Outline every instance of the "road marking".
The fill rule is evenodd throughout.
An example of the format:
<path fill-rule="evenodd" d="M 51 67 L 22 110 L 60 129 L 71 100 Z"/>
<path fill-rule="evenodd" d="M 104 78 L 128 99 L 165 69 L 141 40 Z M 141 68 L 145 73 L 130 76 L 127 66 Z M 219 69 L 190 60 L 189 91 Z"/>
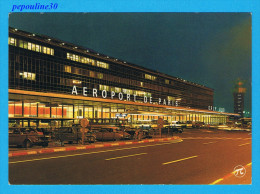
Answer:
<path fill-rule="evenodd" d="M 206 145 L 206 144 L 217 143 L 215 142 L 210 142 L 206 143 L 202 143 Z"/>
<path fill-rule="evenodd" d="M 184 158 L 172 161 L 164 163 L 161 164 L 164 165 L 165 165 L 178 162 L 181 161 L 193 158 L 198 157 L 199 156 L 193 156 L 185 158 Z"/>
<path fill-rule="evenodd" d="M 237 146 L 242 146 L 250 144 L 251 143 L 244 143 L 246 144 L 241 144 Z"/>
<path fill-rule="evenodd" d="M 233 172 L 232 172 L 221 178 L 209 184 L 210 185 L 214 185 L 222 181 L 231 177 L 232 176 L 234 176 L 235 172 L 234 170 Z M 251 163 L 253 162 L 249 163 L 246 165 L 245 164 L 245 168 L 247 168 L 253 164 Z"/>
<path fill-rule="evenodd" d="M 52 159 L 63 158 L 77 156 L 86 155 L 102 153 L 116 151 L 124 150 L 135 149 L 139 148 L 148 147 L 164 145 L 175 143 L 176 142 L 171 142 L 167 143 L 163 143 L 150 145 L 140 146 L 125 148 L 124 148 L 109 150 L 98 151 L 94 152 L 84 153 L 69 155 L 57 156 L 53 157 L 43 158 L 27 160 L 17 161 L 13 162 L 9 162 L 9 164 L 14 164 L 19 163 L 30 162 L 44 160 Z"/>
<path fill-rule="evenodd" d="M 210 184 L 208 185 L 213 185 L 217 184 L 217 183 L 222 181 L 223 180 L 225 179 L 221 178 L 217 180 Z"/>
<path fill-rule="evenodd" d="M 146 154 L 148 153 L 139 153 L 141 154 L 136 154 L 123 156 L 112 158 L 106 159 L 104 159 L 108 161 L 109 160 L 119 159 L 129 157 L 141 155 Z"/>

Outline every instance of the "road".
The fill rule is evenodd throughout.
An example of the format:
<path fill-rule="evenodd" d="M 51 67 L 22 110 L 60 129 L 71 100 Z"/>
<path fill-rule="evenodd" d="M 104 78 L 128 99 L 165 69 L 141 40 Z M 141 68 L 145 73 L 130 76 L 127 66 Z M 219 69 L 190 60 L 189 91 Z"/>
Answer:
<path fill-rule="evenodd" d="M 251 184 L 251 169 L 247 168 L 247 174 L 242 178 L 232 177 L 227 180 L 220 179 L 233 172 L 236 166 L 240 165 L 245 166 L 251 162 L 251 134 L 247 132 L 218 131 L 201 129 L 186 130 L 179 136 L 184 140 L 180 143 L 168 142 L 149 143 L 125 146 L 66 152 L 61 152 L 46 154 L 15 157 L 9 159 L 9 180 L 10 184 L 213 184 Z"/>

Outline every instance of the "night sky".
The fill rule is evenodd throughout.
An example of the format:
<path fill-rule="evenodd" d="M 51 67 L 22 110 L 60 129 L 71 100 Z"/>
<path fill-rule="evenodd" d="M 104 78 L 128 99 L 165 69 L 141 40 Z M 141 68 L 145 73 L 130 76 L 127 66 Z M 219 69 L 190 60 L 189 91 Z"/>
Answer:
<path fill-rule="evenodd" d="M 233 99 L 232 90 L 234 86 L 234 82 L 239 78 L 246 81 L 247 92 L 245 102 L 245 110 L 251 112 L 251 13 L 43 13 L 13 13 L 9 15 L 9 25 L 15 28 L 34 33 L 46 35 L 91 49 L 103 54 L 168 74 L 201 84 L 214 89 L 214 105 L 218 107 L 224 107 L 227 112 L 233 112 Z"/>

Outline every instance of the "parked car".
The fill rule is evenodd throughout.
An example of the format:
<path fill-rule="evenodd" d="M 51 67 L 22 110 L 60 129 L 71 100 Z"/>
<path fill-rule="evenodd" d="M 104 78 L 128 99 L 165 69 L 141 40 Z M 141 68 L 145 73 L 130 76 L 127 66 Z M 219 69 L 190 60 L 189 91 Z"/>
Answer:
<path fill-rule="evenodd" d="M 193 128 L 193 122 L 191 121 L 187 121 L 186 124 L 186 128 Z"/>
<path fill-rule="evenodd" d="M 99 141 L 108 140 L 115 140 L 130 139 L 131 137 L 131 135 L 125 131 L 121 131 L 118 127 L 107 126 L 105 127 L 100 128 L 102 129 L 95 130 L 95 133 L 94 133 L 96 137 L 96 140 L 101 140 Z"/>
<path fill-rule="evenodd" d="M 186 124 L 182 122 L 178 121 L 172 121 L 172 123 L 173 124 L 169 125 L 175 128 L 182 129 L 186 128 Z"/>
<path fill-rule="evenodd" d="M 148 139 L 152 138 L 152 133 L 153 135 L 154 129 L 149 125 L 142 125 L 141 130 L 142 135 L 142 139 L 148 138 Z"/>
<path fill-rule="evenodd" d="M 122 127 L 121 128 L 121 129 L 128 133 L 130 135 L 130 139 L 133 139 L 136 131 L 136 128 L 134 128 L 129 126 L 125 127 L 126 126 Z"/>
<path fill-rule="evenodd" d="M 63 127 L 56 129 L 56 131 L 54 133 L 54 139 L 61 142 L 67 142 L 71 144 L 75 142 L 76 143 L 82 143 L 82 133 L 80 130 L 80 128 L 74 127 Z M 84 142 L 88 142 L 91 143 L 96 141 L 96 137 L 94 133 L 91 131 L 87 131 L 84 135 Z"/>
<path fill-rule="evenodd" d="M 49 141 L 48 137 L 45 137 L 43 133 L 39 132 L 32 128 L 26 127 L 19 128 L 21 127 L 16 127 L 14 128 L 9 128 L 9 145 L 24 146 L 22 147 L 28 148 L 33 146 L 34 145 L 39 145 L 47 148 Z"/>
<path fill-rule="evenodd" d="M 195 122 L 194 124 L 194 128 L 201 128 L 205 125 L 204 122 Z"/>
<path fill-rule="evenodd" d="M 173 134 L 173 132 L 178 133 L 182 133 L 183 132 L 183 128 L 170 125 L 170 126 L 163 127 L 161 131 L 162 134 Z"/>

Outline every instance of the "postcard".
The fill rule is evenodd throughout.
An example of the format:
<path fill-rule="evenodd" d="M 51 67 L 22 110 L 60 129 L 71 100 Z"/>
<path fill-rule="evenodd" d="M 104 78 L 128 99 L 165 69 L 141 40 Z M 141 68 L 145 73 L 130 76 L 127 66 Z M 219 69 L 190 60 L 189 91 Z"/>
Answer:
<path fill-rule="evenodd" d="M 254 154 L 252 145 L 255 121 L 252 122 L 252 55 L 252 21 L 253 14 L 251 10 L 226 12 L 216 11 L 165 11 L 143 11 L 139 9 L 135 11 L 92 10 L 72 9 L 73 12 L 63 12 L 62 2 L 44 2 L 20 2 L 10 4 L 8 10 L 7 36 L 4 47 L 7 54 L 6 73 L 6 93 L 4 109 L 6 113 L 5 136 L 8 169 L 6 174 L 9 190 L 16 186 L 41 186 L 54 185 L 58 190 L 61 185 L 70 188 L 74 187 L 103 188 L 106 193 L 106 185 L 116 190 L 120 187 L 146 190 L 153 188 L 159 192 L 159 187 L 182 189 L 186 186 L 200 185 L 202 190 L 212 185 L 239 186 L 253 187 L 253 163 Z"/>

